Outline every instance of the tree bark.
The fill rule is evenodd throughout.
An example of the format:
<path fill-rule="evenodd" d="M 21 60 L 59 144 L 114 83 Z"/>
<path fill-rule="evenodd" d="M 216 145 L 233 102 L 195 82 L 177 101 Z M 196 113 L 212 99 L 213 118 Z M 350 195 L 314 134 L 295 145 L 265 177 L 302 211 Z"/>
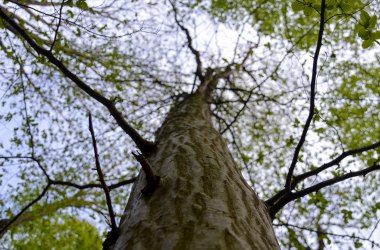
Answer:
<path fill-rule="evenodd" d="M 212 126 L 210 111 L 204 94 L 198 91 L 184 100 L 171 110 L 156 136 L 157 149 L 147 159 L 153 167 L 153 171 L 161 178 L 158 188 L 149 196 L 140 192 L 146 185 L 145 173 L 141 172 L 135 184 L 120 223 L 120 236 L 112 249 L 179 249 L 261 249 L 280 249 L 273 230 L 271 220 L 264 205 L 243 178 L 227 147 L 219 133 Z"/>

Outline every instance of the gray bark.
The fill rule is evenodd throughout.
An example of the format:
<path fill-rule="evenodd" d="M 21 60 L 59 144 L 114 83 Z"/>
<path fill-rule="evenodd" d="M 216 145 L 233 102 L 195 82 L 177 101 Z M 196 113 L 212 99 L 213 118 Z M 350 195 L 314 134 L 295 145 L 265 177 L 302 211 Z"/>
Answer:
<path fill-rule="evenodd" d="M 145 195 L 140 192 L 146 185 L 145 174 L 141 172 L 135 184 L 120 223 L 120 235 L 113 249 L 210 249 L 250 249 L 271 250 L 279 248 L 266 208 L 243 178 L 226 145 L 219 133 L 213 128 L 209 108 L 204 96 L 198 91 L 172 109 L 162 126 L 158 131 L 156 139 L 157 150 L 147 158 L 153 167 L 155 174 L 161 177 L 159 186 L 152 195 Z"/>

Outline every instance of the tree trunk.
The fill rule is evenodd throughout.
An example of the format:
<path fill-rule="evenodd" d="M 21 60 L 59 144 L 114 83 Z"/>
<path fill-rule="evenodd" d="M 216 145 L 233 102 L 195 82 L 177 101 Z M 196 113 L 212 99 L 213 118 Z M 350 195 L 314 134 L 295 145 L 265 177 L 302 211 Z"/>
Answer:
<path fill-rule="evenodd" d="M 198 90 L 195 94 L 191 95 L 171 110 L 168 116 L 159 130 L 156 137 L 157 149 L 148 159 L 155 173 L 161 178 L 158 188 L 150 195 L 142 194 L 141 190 L 146 186 L 145 174 L 141 172 L 135 184 L 120 223 L 120 235 L 113 249 L 210 249 L 272 249 L 280 249 L 266 208 L 243 178 L 232 156 L 222 138 L 212 125 L 209 106 L 202 93 Z"/>

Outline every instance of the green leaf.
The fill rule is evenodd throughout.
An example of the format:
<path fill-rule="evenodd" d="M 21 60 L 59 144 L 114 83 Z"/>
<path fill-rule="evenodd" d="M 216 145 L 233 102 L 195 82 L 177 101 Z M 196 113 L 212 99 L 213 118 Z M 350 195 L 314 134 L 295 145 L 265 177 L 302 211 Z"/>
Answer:
<path fill-rule="evenodd" d="M 303 11 L 306 16 L 311 16 L 313 14 L 313 10 L 314 10 L 312 7 L 308 6 L 306 6 Z"/>
<path fill-rule="evenodd" d="M 312 7 L 319 12 L 321 11 L 321 4 L 317 3 L 319 4 L 313 4 Z"/>
<path fill-rule="evenodd" d="M 123 87 L 119 84 L 116 84 L 115 87 L 118 91 L 123 91 Z"/>
<path fill-rule="evenodd" d="M 73 0 L 67 0 L 66 3 L 67 6 L 72 7 L 73 7 Z"/>
<path fill-rule="evenodd" d="M 364 49 L 368 48 L 373 45 L 374 41 L 375 40 L 365 40 L 362 44 L 362 48 Z"/>
<path fill-rule="evenodd" d="M 350 4 L 342 2 L 342 3 L 339 4 L 339 6 L 343 12 L 349 12 L 352 8 L 352 6 Z"/>
<path fill-rule="evenodd" d="M 90 9 L 89 8 L 85 0 L 79 0 L 76 2 L 76 6 L 81 9 L 86 10 Z"/>
<path fill-rule="evenodd" d="M 304 9 L 305 7 L 306 6 L 302 3 L 297 1 L 295 1 L 291 4 L 293 5 L 291 6 L 294 12 L 298 12 Z"/>
<path fill-rule="evenodd" d="M 291 147 L 292 145 L 295 141 L 294 137 L 292 135 L 287 139 L 286 140 L 286 147 Z"/>
<path fill-rule="evenodd" d="M 324 128 L 319 128 L 314 131 L 318 134 L 324 133 L 326 129 Z"/>
<path fill-rule="evenodd" d="M 375 205 L 377 209 L 380 209 L 380 202 L 377 202 Z"/>
<path fill-rule="evenodd" d="M 358 32 L 359 37 L 363 39 L 364 40 L 368 40 L 370 36 L 370 31 L 369 31 L 365 29 L 361 30 Z"/>
<path fill-rule="evenodd" d="M 345 223 L 347 224 L 349 220 L 353 219 L 352 213 L 353 212 L 346 209 L 342 209 L 341 212 L 343 214 L 343 218 L 344 222 Z"/>
<path fill-rule="evenodd" d="M 371 17 L 369 21 L 369 25 L 368 28 L 371 29 L 372 29 L 376 26 L 377 22 L 377 16 L 375 15 Z"/>
<path fill-rule="evenodd" d="M 75 17 L 74 16 L 74 13 L 70 10 L 67 10 L 67 11 L 71 18 Z"/>
<path fill-rule="evenodd" d="M 246 164 L 250 161 L 250 157 L 245 154 L 243 154 L 242 152 L 241 157 L 245 164 L 246 162 Z"/>
<path fill-rule="evenodd" d="M 264 153 L 261 151 L 259 151 L 257 158 L 257 162 L 260 164 L 262 164 L 264 160 Z"/>
<path fill-rule="evenodd" d="M 355 241 L 354 244 L 355 248 L 361 248 L 363 245 L 361 242 L 357 241 Z"/>
<path fill-rule="evenodd" d="M 360 21 L 362 25 L 366 28 L 368 28 L 370 19 L 371 18 L 369 14 L 366 11 L 362 10 L 360 14 Z"/>
<path fill-rule="evenodd" d="M 374 165 L 377 161 L 377 160 L 372 158 L 372 159 L 367 160 L 367 165 L 370 167 L 374 166 Z"/>
<path fill-rule="evenodd" d="M 358 33 L 359 32 L 362 30 L 366 30 L 365 29 L 361 24 L 356 24 L 355 27 L 354 31 Z"/>
<path fill-rule="evenodd" d="M 380 31 L 375 31 L 377 32 L 372 32 L 371 34 L 371 38 L 373 38 L 375 40 L 380 39 Z"/>

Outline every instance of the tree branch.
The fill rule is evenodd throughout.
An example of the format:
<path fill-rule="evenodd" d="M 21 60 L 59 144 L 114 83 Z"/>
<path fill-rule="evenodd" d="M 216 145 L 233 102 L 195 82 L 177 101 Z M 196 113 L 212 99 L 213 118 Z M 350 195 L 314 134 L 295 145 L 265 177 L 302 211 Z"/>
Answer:
<path fill-rule="evenodd" d="M 71 80 L 81 89 L 91 97 L 106 107 L 114 118 L 120 127 L 128 134 L 138 147 L 144 154 L 148 154 L 155 148 L 155 144 L 146 140 L 140 136 L 138 132 L 125 120 L 120 112 L 116 107 L 113 101 L 105 97 L 85 83 L 75 74 L 71 71 L 58 59 L 54 56 L 52 52 L 43 48 L 36 43 L 16 22 L 5 13 L 2 7 L 0 7 L 0 18 L 1 18 L 11 25 L 11 27 L 17 31 L 37 53 L 45 57 L 54 65 L 61 70 L 62 73 Z"/>
<path fill-rule="evenodd" d="M 196 65 L 196 70 L 195 75 L 199 78 L 201 82 L 203 82 L 205 78 L 202 72 L 202 62 L 201 60 L 199 51 L 194 48 L 192 38 L 190 35 L 190 33 L 187 28 L 182 25 L 178 19 L 178 16 L 177 9 L 173 1 L 169 0 L 170 3 L 174 12 L 174 16 L 175 20 L 176 23 L 179 27 L 185 34 L 187 39 L 187 43 L 188 47 L 195 58 L 197 66 Z"/>
<path fill-rule="evenodd" d="M 45 169 L 42 165 L 39 159 L 33 156 L 0 156 L 0 159 L 28 159 L 34 161 L 38 166 L 43 173 L 47 180 L 47 184 L 42 193 L 35 199 L 31 202 L 14 217 L 11 219 L 5 221 L 1 221 L 0 234 L 0 238 L 19 217 L 28 209 L 36 203 L 45 195 L 49 188 L 53 185 L 57 185 L 68 186 L 76 188 L 80 190 L 91 188 L 103 188 L 104 190 L 104 185 L 100 184 L 92 184 L 80 185 L 73 183 L 65 181 L 58 181 L 52 180 Z M 115 189 L 127 184 L 133 183 L 136 179 L 136 177 L 128 180 L 125 180 L 107 187 L 110 191 L 111 190 Z"/>
<path fill-rule="evenodd" d="M 147 161 L 143 155 L 138 152 L 136 153 L 132 152 L 133 155 L 140 164 L 144 172 L 146 177 L 147 185 L 141 191 L 141 193 L 146 194 L 151 194 L 155 191 L 158 186 L 160 182 L 160 177 L 154 174 L 153 168 L 152 167 L 148 161 Z"/>
<path fill-rule="evenodd" d="M 37 158 L 30 156 L 0 156 L 0 159 L 28 159 L 34 161 L 38 166 L 41 170 L 47 179 L 51 184 L 52 185 L 59 185 L 72 187 L 81 190 L 93 188 L 102 188 L 101 184 L 97 184 L 93 183 L 85 184 L 82 185 L 67 181 L 56 180 L 52 180 L 45 170 L 42 166 L 40 162 Z M 119 182 L 114 184 L 109 185 L 108 188 L 109 190 L 113 190 L 123 186 L 126 185 L 133 183 L 137 178 L 136 177 L 132 177 L 132 178 L 125 180 Z"/>
<path fill-rule="evenodd" d="M 156 34 L 156 32 L 153 32 L 143 31 L 143 26 L 130 32 L 119 35 L 115 35 L 111 36 L 95 32 L 92 30 L 83 25 L 80 25 L 77 23 L 64 18 L 61 18 L 61 21 L 77 27 L 80 29 L 85 31 L 93 35 L 107 38 L 112 39 L 119 38 L 132 35 L 133 34 L 139 32 L 151 33 Z M 29 4 L 21 3 L 19 2 L 21 1 L 8 0 L 8 1 L 21 7 L 27 11 L 30 15 L 34 16 L 36 16 L 29 11 L 26 10 L 31 10 L 32 10 L 36 12 L 45 16 L 48 16 L 55 19 L 59 19 L 60 17 L 57 16 L 53 14 L 47 13 L 35 8 L 30 6 L 31 5 L 38 5 L 34 3 L 30 4 L 29 0 L 26 2 Z M 50 2 L 49 5 L 53 6 L 54 6 L 54 2 Z M 49 6 L 45 4 L 41 3 L 40 6 Z M 59 5 L 59 3 L 56 4 Z"/>
<path fill-rule="evenodd" d="M 318 60 L 320 49 L 322 45 L 322 41 L 324 29 L 325 15 L 325 0 L 322 0 L 321 6 L 320 21 L 320 25 L 317 44 L 316 49 L 314 54 L 312 74 L 311 84 L 310 97 L 309 115 L 308 116 L 303 129 L 302 134 L 294 153 L 293 157 L 286 179 L 285 189 L 289 191 L 291 190 L 291 183 L 293 172 L 297 163 L 299 154 L 304 143 L 306 138 L 307 133 L 313 118 L 315 109 L 315 92 L 317 72 Z"/>
<path fill-rule="evenodd" d="M 93 127 L 92 120 L 92 116 L 90 112 L 89 114 L 89 128 L 91 135 L 94 152 L 96 166 L 96 170 L 99 178 L 100 183 L 102 187 L 106 198 L 107 208 L 108 208 L 111 225 L 111 232 L 116 233 L 118 232 L 118 228 L 116 223 L 115 214 L 113 210 L 112 201 L 110 196 L 110 192 L 105 182 L 103 173 L 101 169 L 97 147 L 97 144 Z"/>
<path fill-rule="evenodd" d="M 46 2 L 44 1 L 28 0 L 27 3 L 31 5 L 42 6 L 51 6 L 58 5 L 59 3 L 59 2 L 47 1 Z M 22 5 L 25 1 L 15 0 L 10 0 L 12 1 L 8 1 L 18 5 Z"/>
<path fill-rule="evenodd" d="M 325 187 L 334 185 L 335 184 L 354 177 L 363 176 L 363 177 L 369 173 L 375 171 L 380 170 L 380 165 L 376 165 L 357 171 L 350 172 L 346 174 L 327 180 L 314 185 L 294 193 L 286 192 L 281 198 L 277 199 L 277 201 L 273 206 L 269 206 L 270 214 L 274 219 L 275 214 L 284 207 L 284 206 L 292 201 L 305 196 L 311 193 L 316 192 Z"/>
<path fill-rule="evenodd" d="M 65 1 L 66 0 L 62 0 L 59 11 L 59 15 L 58 22 L 55 32 L 54 38 L 50 48 L 50 52 L 53 51 L 55 43 L 56 43 L 58 34 L 62 19 L 62 11 Z"/>
<path fill-rule="evenodd" d="M 358 154 L 380 147 L 380 141 L 377 142 L 367 146 L 351 150 L 344 152 L 330 162 L 324 164 L 316 169 L 309 171 L 297 176 L 295 176 L 293 182 L 292 180 L 291 188 L 294 189 L 299 182 L 311 176 L 316 175 L 325 170 L 335 165 L 337 165 L 344 159 L 349 156 L 355 155 Z"/>
<path fill-rule="evenodd" d="M 49 216 L 57 212 L 58 210 L 68 208 L 79 208 L 85 206 L 90 206 L 95 204 L 84 199 L 77 199 L 77 195 L 81 193 L 81 191 L 75 194 L 75 195 L 63 200 L 47 204 L 43 206 L 38 207 L 28 212 L 26 211 L 11 224 L 13 228 L 18 226 L 24 223 L 30 222 L 41 218 L 45 216 Z M 3 218 L 5 219 L 0 219 L 0 230 L 11 220 L 7 218 Z M 2 238 L 3 234 L 10 229 L 9 225 L 6 230 L 0 234 L 0 239 Z"/>
<path fill-rule="evenodd" d="M 93 188 L 102 188 L 104 187 L 100 184 L 95 184 L 93 183 L 81 185 L 75 183 L 64 181 L 58 181 L 52 180 L 51 183 L 53 185 L 59 185 L 72 187 L 81 190 Z M 108 186 L 108 189 L 111 190 L 121 187 L 125 185 L 133 183 L 136 179 L 136 177 L 133 177 L 133 178 L 118 182 L 119 183 L 112 184 Z"/>
<path fill-rule="evenodd" d="M 49 181 L 48 183 L 43 190 L 39 196 L 34 199 L 34 200 L 24 207 L 18 214 L 8 221 L 8 222 L 4 227 L 0 228 L 0 235 L 2 235 L 7 231 L 11 224 L 15 222 L 23 213 L 40 200 L 47 192 L 51 185 L 51 184 Z"/>

